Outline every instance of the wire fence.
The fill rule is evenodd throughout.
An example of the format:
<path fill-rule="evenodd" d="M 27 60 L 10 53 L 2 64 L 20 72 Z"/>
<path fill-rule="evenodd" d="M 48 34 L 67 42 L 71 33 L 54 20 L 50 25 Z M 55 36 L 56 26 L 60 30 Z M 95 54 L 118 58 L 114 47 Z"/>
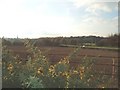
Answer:
<path fill-rule="evenodd" d="M 105 72 L 104 72 L 101 74 L 106 75 L 108 75 L 112 77 L 112 78 L 117 77 L 118 77 L 118 69 L 119 65 L 118 64 L 118 60 L 120 57 L 116 57 L 106 56 L 100 56 L 99 58 L 98 56 L 99 60 L 97 60 L 100 63 L 96 63 L 94 64 L 95 66 L 96 67 L 100 69 L 98 70 L 98 73 L 101 73 L 100 71 L 99 70 L 104 70 L 103 69 L 104 66 L 105 71 L 109 70 L 110 72 L 109 73 Z M 76 60 L 74 61 L 70 61 L 70 63 L 75 65 L 76 63 L 76 65 L 80 63 L 80 62 Z M 107 60 L 107 63 L 102 62 L 103 60 L 101 62 L 99 61 L 100 60 L 102 57 L 102 59 L 105 58 L 109 60 L 108 62 Z M 59 62 L 57 60 L 53 59 L 51 59 L 51 62 L 55 63 Z M 48 54 L 48 56 L 54 56 L 55 58 L 55 53 L 54 55 L 52 54 Z M 97 56 L 89 55 L 86 57 L 95 57 Z M 81 55 L 83 57 L 86 55 Z M 60 53 L 60 55 L 61 55 L 61 54 Z M 57 56 L 58 56 L 58 55 L 57 54 Z M 96 69 L 96 68 L 95 68 L 95 69 Z"/>

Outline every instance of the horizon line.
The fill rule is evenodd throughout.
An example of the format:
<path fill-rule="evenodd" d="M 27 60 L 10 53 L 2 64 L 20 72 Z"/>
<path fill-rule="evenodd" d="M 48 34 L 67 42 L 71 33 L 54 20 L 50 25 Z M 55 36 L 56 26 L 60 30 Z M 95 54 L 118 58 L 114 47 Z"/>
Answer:
<path fill-rule="evenodd" d="M 110 37 L 108 36 L 113 35 L 115 34 L 111 34 L 107 36 L 94 35 L 77 35 L 73 36 L 75 35 L 71 36 L 48 36 L 36 37 L 18 37 L 20 36 L 14 37 L 8 37 L 4 36 L 0 37 L 1 38 L 14 39 L 18 39 L 16 38 L 20 39 L 24 39 L 28 38 L 29 39 L 33 39 L 46 38 L 53 38 L 64 37 L 62 38 L 69 37 L 81 37 L 85 36 L 86 37 L 90 36 L 103 37 Z"/>

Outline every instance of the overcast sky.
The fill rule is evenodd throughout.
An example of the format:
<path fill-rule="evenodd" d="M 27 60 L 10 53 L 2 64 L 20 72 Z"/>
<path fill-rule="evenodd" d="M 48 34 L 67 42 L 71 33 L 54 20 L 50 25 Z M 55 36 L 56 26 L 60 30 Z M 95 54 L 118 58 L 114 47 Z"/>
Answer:
<path fill-rule="evenodd" d="M 8 37 L 12 38 L 13 37 L 17 37 L 17 36 L 22 38 L 27 37 L 31 38 L 46 37 L 66 36 L 81 36 L 86 35 L 84 36 L 92 35 L 103 36 L 107 36 L 111 34 L 112 33 L 117 33 L 118 31 L 118 4 L 117 0 L 98 0 L 49 0 L 0 0 L 0 37 L 5 36 L 3 37 Z M 107 1 L 112 1 L 110 2 Z"/>

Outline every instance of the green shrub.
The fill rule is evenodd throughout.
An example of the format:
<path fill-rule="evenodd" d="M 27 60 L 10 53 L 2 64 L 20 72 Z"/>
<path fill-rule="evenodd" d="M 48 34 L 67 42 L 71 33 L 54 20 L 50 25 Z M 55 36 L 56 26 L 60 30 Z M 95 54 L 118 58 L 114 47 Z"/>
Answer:
<path fill-rule="evenodd" d="M 6 47 L 3 47 L 2 58 L 2 87 L 5 88 L 13 88 L 11 87 L 17 88 L 21 87 L 21 84 L 19 78 L 18 80 L 19 76 L 19 73 L 21 65 L 21 63 L 20 65 L 21 61 L 17 60 L 17 57 L 13 57 L 10 51 L 8 51 Z"/>

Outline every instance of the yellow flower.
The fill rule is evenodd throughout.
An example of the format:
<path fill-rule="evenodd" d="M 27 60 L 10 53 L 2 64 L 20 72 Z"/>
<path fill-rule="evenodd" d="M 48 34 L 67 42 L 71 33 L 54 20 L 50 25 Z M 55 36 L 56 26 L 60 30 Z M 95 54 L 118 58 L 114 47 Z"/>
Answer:
<path fill-rule="evenodd" d="M 81 81 L 83 78 L 83 73 L 85 72 L 84 67 L 80 67 L 80 77 Z"/>
<path fill-rule="evenodd" d="M 59 61 L 58 64 L 61 64 L 63 62 Z"/>
<path fill-rule="evenodd" d="M 80 70 L 80 75 L 81 75 L 85 72 L 84 67 L 81 67 Z"/>
<path fill-rule="evenodd" d="M 68 79 L 70 77 L 68 73 L 67 78 Z"/>
<path fill-rule="evenodd" d="M 8 79 L 5 75 L 3 78 L 3 79 L 7 80 Z"/>
<path fill-rule="evenodd" d="M 65 72 L 61 75 L 66 76 L 67 76 L 67 72 Z"/>
<path fill-rule="evenodd" d="M 64 64 L 69 63 L 69 59 L 67 57 L 63 59 L 63 62 Z"/>
<path fill-rule="evenodd" d="M 54 69 L 54 66 L 52 65 L 49 67 L 52 69 Z"/>
<path fill-rule="evenodd" d="M 54 71 L 52 74 L 52 77 L 56 77 L 57 75 Z"/>
<path fill-rule="evenodd" d="M 43 76 L 43 68 L 41 67 L 39 68 L 38 68 L 37 72 L 38 74 L 42 74 Z"/>
<path fill-rule="evenodd" d="M 74 74 L 78 74 L 78 71 L 74 70 L 73 72 Z"/>
<path fill-rule="evenodd" d="M 64 72 L 63 74 L 62 72 L 62 76 L 66 76 L 68 79 L 70 76 L 68 72 Z"/>
<path fill-rule="evenodd" d="M 55 70 L 54 66 L 52 64 L 49 69 L 49 72 L 54 72 Z"/>
<path fill-rule="evenodd" d="M 13 65 L 11 64 L 9 64 L 7 69 L 11 71 L 12 71 L 13 67 Z"/>
<path fill-rule="evenodd" d="M 80 77 L 81 81 L 83 78 L 81 75 Z"/>

